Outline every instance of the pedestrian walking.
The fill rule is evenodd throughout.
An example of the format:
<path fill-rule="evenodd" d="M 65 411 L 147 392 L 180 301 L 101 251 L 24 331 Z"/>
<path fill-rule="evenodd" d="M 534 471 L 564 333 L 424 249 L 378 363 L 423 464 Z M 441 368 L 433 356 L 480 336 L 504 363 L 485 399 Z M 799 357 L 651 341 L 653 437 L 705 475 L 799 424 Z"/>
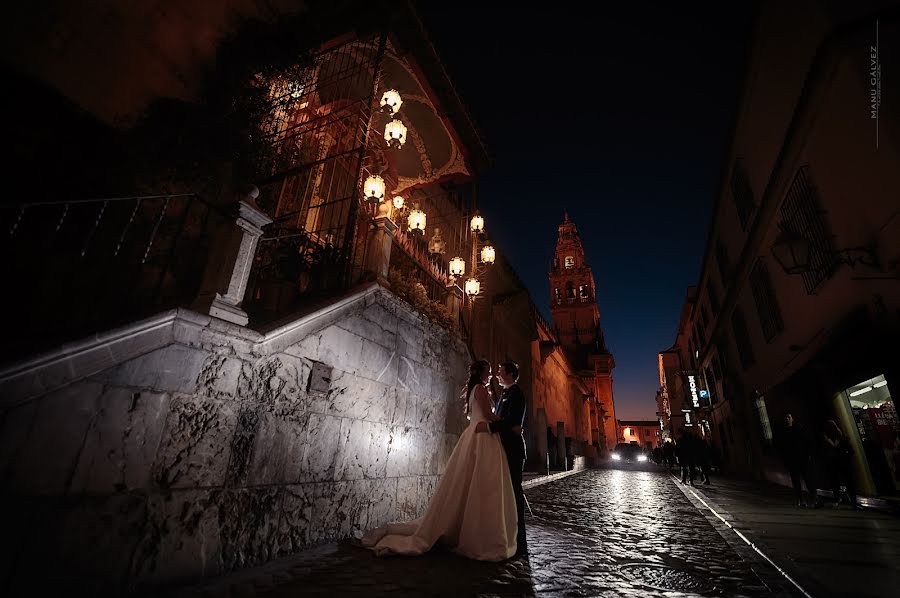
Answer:
<path fill-rule="evenodd" d="M 845 487 L 849 504 L 857 508 L 857 500 L 852 465 L 853 450 L 847 437 L 832 419 L 825 422 L 823 435 L 824 447 L 825 477 L 833 491 L 834 506 L 838 506 L 841 501 L 841 485 Z"/>
<path fill-rule="evenodd" d="M 676 456 L 675 445 L 673 441 L 669 440 L 664 443 L 663 448 L 664 460 L 667 468 L 670 472 L 674 471 L 675 465 L 675 460 Z"/>
<path fill-rule="evenodd" d="M 778 451 L 790 475 L 798 507 L 811 506 L 819 506 L 815 485 L 812 481 L 811 468 L 811 443 L 805 428 L 795 421 L 791 413 L 786 413 L 784 421 L 784 425 L 779 431 L 776 441 Z M 805 504 L 801 483 L 805 483 L 809 498 Z"/>
<path fill-rule="evenodd" d="M 675 449 L 679 464 L 681 468 L 681 480 L 682 484 L 688 484 L 688 479 L 693 487 L 696 473 L 696 449 L 695 440 L 690 432 L 683 428 L 680 431 L 678 440 Z"/>
<path fill-rule="evenodd" d="M 710 485 L 711 459 L 711 450 L 709 441 L 699 437 L 696 437 L 697 462 L 700 470 L 702 483 L 705 485 Z"/>

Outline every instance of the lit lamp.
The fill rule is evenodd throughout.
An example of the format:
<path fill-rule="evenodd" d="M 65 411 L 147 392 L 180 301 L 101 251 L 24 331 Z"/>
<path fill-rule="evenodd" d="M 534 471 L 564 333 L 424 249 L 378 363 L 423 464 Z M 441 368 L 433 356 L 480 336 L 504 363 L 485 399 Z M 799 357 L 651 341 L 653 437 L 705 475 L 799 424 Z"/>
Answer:
<path fill-rule="evenodd" d="M 777 237 L 771 251 L 776 260 L 788 275 L 801 274 L 810 270 L 810 253 L 811 245 L 808 240 L 786 228 L 782 228 Z"/>
<path fill-rule="evenodd" d="M 366 180 L 364 184 L 364 194 L 367 200 L 375 202 L 380 202 L 384 199 L 385 191 L 385 186 L 384 179 L 378 175 L 371 175 Z"/>
<path fill-rule="evenodd" d="M 390 89 L 384 93 L 381 99 L 380 104 L 383 111 L 388 112 L 392 117 L 399 110 L 402 103 L 401 95 L 394 89 Z"/>
<path fill-rule="evenodd" d="M 406 140 L 407 134 L 407 127 L 399 120 L 395 119 L 388 123 L 385 128 L 384 137 L 389 146 L 395 149 L 398 149 L 402 147 Z"/>
<path fill-rule="evenodd" d="M 426 226 L 426 214 L 418 208 L 414 208 L 410 213 L 408 217 L 408 230 L 413 233 L 423 234 Z"/>
<path fill-rule="evenodd" d="M 461 257 L 457 256 L 450 260 L 449 265 L 449 270 L 452 276 L 459 278 L 465 273 L 465 261 Z"/>
<path fill-rule="evenodd" d="M 496 255 L 495 250 L 492 246 L 488 245 L 481 249 L 481 258 L 483 263 L 489 264 L 493 264 L 495 260 Z"/>
<path fill-rule="evenodd" d="M 470 224 L 472 232 L 479 233 L 484 230 L 484 221 L 483 217 L 479 215 L 475 215 L 472 219 Z"/>
<path fill-rule="evenodd" d="M 477 279 L 473 278 L 469 278 L 465 283 L 465 293 L 471 297 L 477 296 L 480 291 L 480 283 Z"/>
<path fill-rule="evenodd" d="M 404 198 L 401 196 L 395 196 L 392 201 L 394 208 L 398 210 L 402 210 L 403 207 L 405 202 Z"/>

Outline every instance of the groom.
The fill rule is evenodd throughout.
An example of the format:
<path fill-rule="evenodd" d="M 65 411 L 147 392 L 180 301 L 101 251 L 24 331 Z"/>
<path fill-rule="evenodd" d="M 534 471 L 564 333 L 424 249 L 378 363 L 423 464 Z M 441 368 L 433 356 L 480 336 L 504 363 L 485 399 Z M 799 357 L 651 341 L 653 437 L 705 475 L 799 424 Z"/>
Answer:
<path fill-rule="evenodd" d="M 491 433 L 499 433 L 502 444 L 506 453 L 516 501 L 518 517 L 518 525 L 516 558 L 527 553 L 527 546 L 524 519 L 525 500 L 522 485 L 522 476 L 526 455 L 525 443 L 522 433 L 526 408 L 526 401 L 524 393 L 517 383 L 519 376 L 519 369 L 517 364 L 511 361 L 500 363 L 498 370 L 498 376 L 503 390 L 495 412 L 501 419 L 490 424 L 489 428 Z"/>

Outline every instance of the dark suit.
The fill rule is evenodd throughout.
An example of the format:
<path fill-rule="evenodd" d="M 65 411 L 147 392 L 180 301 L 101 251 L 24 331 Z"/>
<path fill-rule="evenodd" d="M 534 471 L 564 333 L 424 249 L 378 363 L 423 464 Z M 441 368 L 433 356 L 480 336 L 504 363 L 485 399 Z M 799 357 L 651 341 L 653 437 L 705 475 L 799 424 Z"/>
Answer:
<path fill-rule="evenodd" d="M 503 390 L 497 409 L 497 414 L 501 419 L 490 424 L 491 432 L 499 433 L 501 441 L 507 456 L 517 506 L 518 518 L 517 552 L 522 553 L 527 547 L 524 519 L 525 500 L 522 485 L 522 476 L 526 455 L 525 442 L 521 433 L 514 433 L 513 428 L 517 426 L 524 428 L 526 405 L 525 395 L 517 383 Z"/>

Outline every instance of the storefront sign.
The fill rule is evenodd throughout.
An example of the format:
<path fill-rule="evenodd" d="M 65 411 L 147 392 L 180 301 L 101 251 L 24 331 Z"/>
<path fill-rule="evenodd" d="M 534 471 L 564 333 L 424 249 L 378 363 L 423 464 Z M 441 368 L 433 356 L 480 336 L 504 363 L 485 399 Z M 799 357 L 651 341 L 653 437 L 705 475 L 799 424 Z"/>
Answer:
<path fill-rule="evenodd" d="M 684 422 L 684 427 L 692 427 L 694 424 L 692 411 L 688 410 L 683 410 Z"/>
<path fill-rule="evenodd" d="M 693 408 L 700 408 L 700 385 L 698 373 L 689 371 L 688 372 L 684 372 L 685 386 L 687 397 L 690 403 Z"/>

